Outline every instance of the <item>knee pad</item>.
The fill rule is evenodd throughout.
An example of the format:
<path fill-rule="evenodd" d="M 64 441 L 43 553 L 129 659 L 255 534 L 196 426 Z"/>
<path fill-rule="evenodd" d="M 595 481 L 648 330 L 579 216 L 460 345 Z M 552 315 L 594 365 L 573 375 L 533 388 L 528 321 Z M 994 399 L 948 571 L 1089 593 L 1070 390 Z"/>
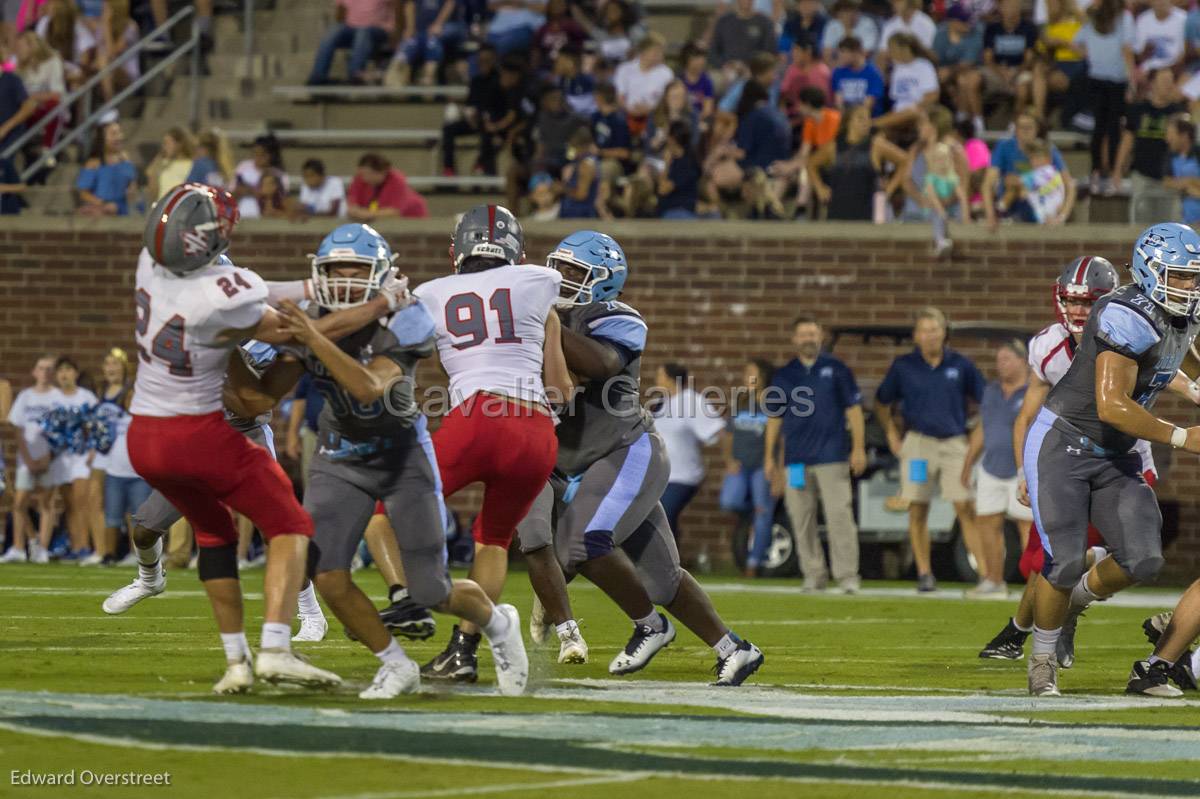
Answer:
<path fill-rule="evenodd" d="M 197 563 L 198 576 L 201 581 L 220 579 L 238 579 L 237 547 L 235 543 L 216 547 L 203 546 L 199 548 Z"/>
<path fill-rule="evenodd" d="M 584 547 L 586 554 L 586 560 L 594 560 L 605 556 L 611 553 L 614 547 L 613 543 L 612 532 L 605 530 L 586 531 L 583 538 Z"/>
<path fill-rule="evenodd" d="M 405 572 L 409 580 L 408 588 L 409 596 L 412 600 L 423 607 L 430 608 L 438 607 L 449 597 L 452 587 L 448 573 L 444 571 L 440 573 Z"/>
<path fill-rule="evenodd" d="M 1062 560 L 1057 559 L 1047 554 L 1044 559 L 1043 575 L 1054 587 L 1064 590 L 1071 590 L 1079 581 L 1087 570 L 1086 561 L 1082 553 L 1080 556 Z"/>
<path fill-rule="evenodd" d="M 683 572 L 681 568 L 675 570 L 673 574 L 668 575 L 661 579 L 643 579 L 644 586 L 652 603 L 658 606 L 666 606 L 673 603 L 678 593 Z"/>
<path fill-rule="evenodd" d="M 1160 553 L 1143 555 L 1128 564 L 1117 561 L 1121 566 L 1128 572 L 1135 582 L 1140 583 L 1150 582 L 1156 579 L 1165 562 Z"/>

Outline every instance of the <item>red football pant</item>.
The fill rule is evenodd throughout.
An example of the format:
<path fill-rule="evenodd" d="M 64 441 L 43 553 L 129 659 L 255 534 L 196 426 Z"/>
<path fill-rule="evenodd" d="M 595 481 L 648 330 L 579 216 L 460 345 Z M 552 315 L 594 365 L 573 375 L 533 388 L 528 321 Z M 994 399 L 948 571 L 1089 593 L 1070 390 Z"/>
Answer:
<path fill-rule="evenodd" d="M 1030 574 L 1041 573 L 1044 565 L 1044 548 L 1035 522 L 1031 526 L 1030 534 L 1025 548 L 1020 559 L 1019 566 L 1022 576 L 1027 580 Z M 1087 547 L 1101 546 L 1105 544 L 1102 536 L 1095 526 L 1089 524 Z M 1148 470 L 1142 474 L 1147 483 L 1153 488 L 1156 482 L 1156 473 Z"/>
<path fill-rule="evenodd" d="M 558 445 L 552 417 L 519 403 L 487 394 L 476 394 L 450 412 L 432 437 L 444 494 L 447 498 L 470 483 L 484 482 L 483 504 L 472 528 L 473 539 L 481 544 L 508 548 L 519 523 L 527 514 L 537 496 L 544 488 L 556 462 Z"/>
<path fill-rule="evenodd" d="M 128 448 L 131 463 L 136 472 L 167 499 L 192 525 L 198 546 L 216 547 L 238 543 L 230 508 L 250 518 L 266 540 L 285 534 L 313 535 L 312 521 L 295 497 L 290 480 L 269 452 L 229 426 L 220 412 L 197 416 L 158 417 L 134 416 L 128 432 Z"/>

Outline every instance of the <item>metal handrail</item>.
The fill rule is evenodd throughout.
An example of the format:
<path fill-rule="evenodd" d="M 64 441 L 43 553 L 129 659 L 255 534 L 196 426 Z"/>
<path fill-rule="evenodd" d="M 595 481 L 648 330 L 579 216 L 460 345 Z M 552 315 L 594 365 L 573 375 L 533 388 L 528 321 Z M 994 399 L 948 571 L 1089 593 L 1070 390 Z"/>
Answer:
<path fill-rule="evenodd" d="M 185 55 L 191 55 L 191 127 L 195 127 L 198 121 L 199 101 L 198 83 L 200 46 L 200 31 L 197 22 L 193 19 L 190 39 L 172 52 L 94 112 L 86 119 L 70 131 L 51 148 L 44 151 L 38 159 L 21 173 L 20 178 L 22 182 L 27 180 L 66 147 L 85 134 L 91 127 L 92 121 L 99 118 L 118 105 Z"/>
<path fill-rule="evenodd" d="M 130 58 L 136 57 L 149 41 L 169 31 L 179 22 L 196 12 L 194 7 L 190 5 L 182 9 L 149 34 L 133 44 L 116 60 L 108 64 L 104 69 L 99 71 L 80 87 L 65 97 L 59 104 L 59 109 L 68 109 L 81 97 L 90 96 L 91 91 L 107 76 L 118 69 L 123 67 Z M 0 160 L 11 158 L 59 114 L 46 114 L 36 125 L 29 127 L 22 135 L 0 154 Z M 86 126 L 89 121 L 100 113 L 96 112 L 80 123 L 80 127 Z"/>

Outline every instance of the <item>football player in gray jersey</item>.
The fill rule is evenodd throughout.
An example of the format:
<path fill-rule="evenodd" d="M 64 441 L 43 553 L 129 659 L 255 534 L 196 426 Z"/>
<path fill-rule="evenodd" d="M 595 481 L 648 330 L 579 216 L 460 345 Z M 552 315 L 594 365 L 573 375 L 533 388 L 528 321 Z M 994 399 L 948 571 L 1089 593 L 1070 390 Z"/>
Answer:
<path fill-rule="evenodd" d="M 609 235 L 583 230 L 565 238 L 548 258 L 548 265 L 563 274 L 560 310 L 564 351 L 569 369 L 582 383 L 558 425 L 559 452 L 556 471 L 517 532 L 524 551 L 552 545 L 567 576 L 582 574 L 604 591 L 633 620 L 634 634 L 609 666 L 610 674 L 628 674 L 644 668 L 655 654 L 675 639 L 674 625 L 654 606 L 661 605 L 712 648 L 717 655 L 716 685 L 740 685 L 764 662 L 760 649 L 735 635 L 718 615 L 706 593 L 680 563 L 675 543 L 659 500 L 669 476 L 669 463 L 663 444 L 639 399 L 640 358 L 645 346 L 647 326 L 636 310 L 617 300 L 629 269 L 621 246 Z M 559 621 L 564 609 L 551 607 L 551 599 L 542 596 L 549 621 Z M 536 591 L 540 582 L 530 574 Z"/>
<path fill-rule="evenodd" d="M 1045 562 L 1035 600 L 1033 650 L 1028 663 L 1029 693 L 1038 696 L 1059 695 L 1056 650 L 1065 623 L 1070 624 L 1090 605 L 1136 583 L 1155 579 L 1162 566 L 1161 515 L 1153 491 L 1142 476 L 1140 456 L 1130 450 L 1138 438 L 1200 453 L 1200 425 L 1184 430 L 1150 412 L 1160 392 L 1167 387 L 1196 401 L 1196 387 L 1178 369 L 1200 330 L 1200 237 L 1188 226 L 1164 222 L 1142 232 L 1134 246 L 1131 270 L 1134 281 L 1095 302 L 1072 365 L 1048 395 L 1043 408 L 1029 430 L 1023 451 L 1027 490 L 1045 552 Z M 1154 658 L 1134 664 L 1127 691 L 1158 696 L 1178 696 L 1179 689 L 1170 684 L 1171 662 Z M 1085 562 L 1089 518 L 1102 530 L 1112 555 L 1088 569 Z"/>
<path fill-rule="evenodd" d="M 233 387 L 243 407 L 254 412 L 271 407 L 292 389 L 305 369 L 311 373 L 326 402 L 319 420 L 319 449 L 311 465 L 304 507 L 312 515 L 315 531 L 311 556 L 317 589 L 353 638 L 368 647 L 382 663 L 372 684 L 359 694 L 365 699 L 383 699 L 418 690 L 420 669 L 393 638 L 368 597 L 351 581 L 350 564 L 378 500 L 385 504 L 403 560 L 410 596 L 420 605 L 456 615 L 479 625 L 491 644 L 500 691 L 507 695 L 523 693 L 528 670 L 516 608 L 494 605 L 477 583 L 469 580 L 451 581 L 446 563 L 444 510 L 439 474 L 425 419 L 414 398 L 416 364 L 434 351 L 433 321 L 420 303 L 410 302 L 385 325 L 374 322 L 334 342 L 320 333 L 310 315 L 289 302 L 283 305 L 284 328 L 301 347 L 283 347 L 280 358 L 258 378 L 243 371 Z M 394 258 L 385 240 L 368 225 L 346 224 L 327 235 L 313 260 L 316 315 L 368 302 L 393 268 Z"/>

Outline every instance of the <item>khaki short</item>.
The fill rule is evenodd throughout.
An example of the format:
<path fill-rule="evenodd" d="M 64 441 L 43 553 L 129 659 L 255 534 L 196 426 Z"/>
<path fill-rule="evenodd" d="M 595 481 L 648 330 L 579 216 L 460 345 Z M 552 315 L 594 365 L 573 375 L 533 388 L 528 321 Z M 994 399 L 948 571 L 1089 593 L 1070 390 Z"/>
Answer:
<path fill-rule="evenodd" d="M 939 439 L 910 431 L 904 437 L 901 449 L 901 471 L 902 487 L 901 496 L 911 502 L 929 503 L 933 497 L 935 484 L 939 486 L 941 498 L 949 502 L 967 501 L 970 497 L 968 489 L 962 485 L 961 476 L 968 446 L 966 435 L 943 439 Z M 924 479 L 920 479 L 923 463 Z"/>

